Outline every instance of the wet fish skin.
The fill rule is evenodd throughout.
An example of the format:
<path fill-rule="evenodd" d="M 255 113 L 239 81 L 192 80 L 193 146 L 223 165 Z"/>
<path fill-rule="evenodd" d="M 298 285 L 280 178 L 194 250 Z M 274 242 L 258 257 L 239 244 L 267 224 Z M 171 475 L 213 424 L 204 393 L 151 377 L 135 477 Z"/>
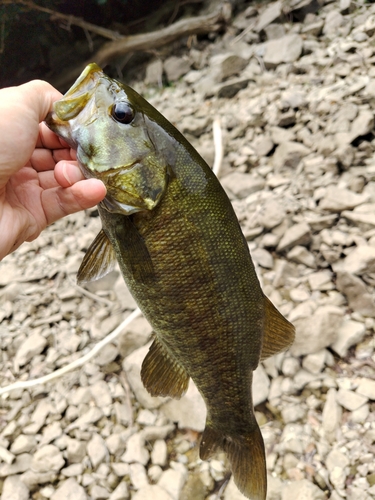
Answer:
<path fill-rule="evenodd" d="M 207 405 L 207 420 L 200 447 L 200 458 L 207 459 L 218 447 L 225 451 L 231 464 L 236 484 L 244 495 L 253 500 L 266 500 L 266 473 L 264 444 L 254 413 L 251 390 L 253 373 L 259 361 L 288 347 L 294 339 L 294 328 L 274 307 L 261 290 L 246 242 L 230 202 L 211 169 L 180 133 L 157 111 L 132 89 L 106 76 L 98 66 L 92 64 L 86 68 L 75 84 L 55 106 L 55 110 L 47 119 L 47 125 L 77 149 L 77 158 L 85 176 L 101 178 L 107 187 L 107 198 L 98 206 L 103 228 L 87 252 L 78 274 L 79 281 L 89 281 L 106 274 L 117 260 L 127 285 L 156 333 L 155 339 L 143 363 L 141 374 L 144 385 L 153 396 L 181 397 L 187 389 L 189 377 L 194 380 Z M 114 115 L 117 108 L 126 121 L 131 118 L 130 123 L 119 123 Z"/>

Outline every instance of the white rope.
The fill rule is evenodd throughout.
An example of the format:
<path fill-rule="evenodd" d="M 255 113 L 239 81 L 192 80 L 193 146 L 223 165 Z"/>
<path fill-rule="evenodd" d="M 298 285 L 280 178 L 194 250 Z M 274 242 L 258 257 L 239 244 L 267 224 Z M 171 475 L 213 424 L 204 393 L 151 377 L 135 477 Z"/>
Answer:
<path fill-rule="evenodd" d="M 91 349 L 88 353 L 69 364 L 45 376 L 35 379 L 23 381 L 18 381 L 8 386 L 2 387 L 0 389 L 0 396 L 17 389 L 25 389 L 46 383 L 84 365 L 88 361 L 95 357 L 103 347 L 114 340 L 123 330 L 127 326 L 134 320 L 142 314 L 138 307 L 113 331 Z"/>

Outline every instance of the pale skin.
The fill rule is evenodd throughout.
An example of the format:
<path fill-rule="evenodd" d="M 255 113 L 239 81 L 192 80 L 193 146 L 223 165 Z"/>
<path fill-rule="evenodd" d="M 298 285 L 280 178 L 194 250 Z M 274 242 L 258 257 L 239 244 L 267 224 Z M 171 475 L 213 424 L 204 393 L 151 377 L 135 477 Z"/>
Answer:
<path fill-rule="evenodd" d="M 34 240 L 50 224 L 65 216 L 94 206 L 104 198 L 106 191 L 103 183 L 96 179 L 84 179 L 77 164 L 74 151 L 63 141 L 47 128 L 43 121 L 52 107 L 53 102 L 61 98 L 61 94 L 47 82 L 36 80 L 20 86 L 0 89 L 0 260 L 20 246 L 23 242 Z"/>

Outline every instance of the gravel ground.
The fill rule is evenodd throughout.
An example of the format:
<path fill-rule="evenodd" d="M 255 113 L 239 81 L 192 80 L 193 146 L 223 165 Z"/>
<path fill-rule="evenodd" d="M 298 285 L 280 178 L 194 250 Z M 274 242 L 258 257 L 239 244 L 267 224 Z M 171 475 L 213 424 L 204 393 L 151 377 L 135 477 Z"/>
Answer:
<path fill-rule="evenodd" d="M 219 177 L 233 203 L 257 267 L 265 292 L 285 316 L 297 326 L 296 342 L 289 351 L 265 361 L 256 371 L 253 389 L 257 416 L 265 441 L 269 479 L 268 500 L 375 499 L 375 356 L 374 352 L 375 214 L 374 105 L 375 95 L 375 5 L 347 0 L 319 4 L 316 0 L 280 1 L 261 6 L 245 4 L 222 35 L 179 47 L 178 55 L 165 54 L 148 65 L 143 82 L 129 82 L 170 120 L 175 123 L 211 165 L 214 157 L 212 121 L 219 118 L 223 134 L 224 158 Z M 179 401 L 150 397 L 140 382 L 139 369 L 149 345 L 151 327 L 140 316 L 84 366 L 46 384 L 4 393 L 0 409 L 0 500 L 107 500 L 244 500 L 234 485 L 222 453 L 206 463 L 198 459 L 199 436 L 204 427 L 205 407 L 192 383 L 186 396 Z M 83 289 L 75 285 L 75 275 L 85 252 L 101 226 L 95 209 L 52 224 L 36 241 L 26 244 L 0 263 L 1 385 L 41 377 L 83 356 L 127 317 L 136 306 L 117 271 Z M 170 86 L 158 87 L 163 78 Z"/>

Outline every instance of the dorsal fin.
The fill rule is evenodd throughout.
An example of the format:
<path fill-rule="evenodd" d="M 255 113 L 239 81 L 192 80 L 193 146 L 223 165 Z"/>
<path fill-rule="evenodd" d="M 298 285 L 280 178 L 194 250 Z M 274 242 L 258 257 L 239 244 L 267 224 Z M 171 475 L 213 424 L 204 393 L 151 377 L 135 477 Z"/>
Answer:
<path fill-rule="evenodd" d="M 169 353 L 162 343 L 161 343 L 156 336 L 143 362 L 141 370 L 141 378 L 144 385 L 148 392 L 153 396 L 167 396 L 178 399 L 184 395 L 188 388 L 189 376 L 183 367 Z"/>
<path fill-rule="evenodd" d="M 116 263 L 116 258 L 114 250 L 108 238 L 103 229 L 102 229 L 91 244 L 82 261 L 77 274 L 77 280 L 78 284 L 91 282 L 103 277 L 111 271 L 112 271 Z"/>
<path fill-rule="evenodd" d="M 291 346 L 295 337 L 295 328 L 276 308 L 268 298 L 264 296 L 265 317 L 264 332 L 263 345 L 261 355 L 261 361 L 284 350 Z"/>

